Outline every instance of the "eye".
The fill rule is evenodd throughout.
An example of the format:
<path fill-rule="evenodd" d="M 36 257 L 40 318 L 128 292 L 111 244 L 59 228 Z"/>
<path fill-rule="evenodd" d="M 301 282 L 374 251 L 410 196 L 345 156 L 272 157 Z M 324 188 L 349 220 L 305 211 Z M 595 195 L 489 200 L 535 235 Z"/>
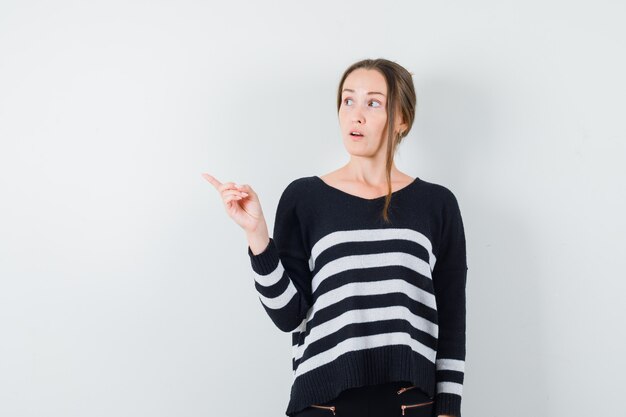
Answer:
<path fill-rule="evenodd" d="M 378 104 L 376 106 L 372 106 L 376 108 L 381 106 L 381 104 L 380 102 L 376 100 L 373 100 L 369 102 Z M 351 98 L 347 98 L 342 101 L 346 104 L 348 104 L 347 101 L 352 101 L 352 99 Z"/>

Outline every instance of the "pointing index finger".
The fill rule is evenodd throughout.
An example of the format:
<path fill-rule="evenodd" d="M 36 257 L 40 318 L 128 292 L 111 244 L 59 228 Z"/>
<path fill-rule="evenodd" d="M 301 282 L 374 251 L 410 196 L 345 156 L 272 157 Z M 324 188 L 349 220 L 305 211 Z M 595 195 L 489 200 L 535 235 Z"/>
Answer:
<path fill-rule="evenodd" d="M 202 177 L 214 186 L 215 188 L 219 190 L 219 189 L 222 184 L 214 177 L 207 173 L 203 173 L 202 176 Z"/>

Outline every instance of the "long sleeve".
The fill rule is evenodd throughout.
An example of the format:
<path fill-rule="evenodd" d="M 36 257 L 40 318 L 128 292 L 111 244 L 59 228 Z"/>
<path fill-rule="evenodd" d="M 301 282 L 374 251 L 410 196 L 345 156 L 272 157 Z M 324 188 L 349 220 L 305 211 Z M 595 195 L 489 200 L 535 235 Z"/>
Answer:
<path fill-rule="evenodd" d="M 263 252 L 255 256 L 248 245 L 248 251 L 254 276 L 255 284 L 261 303 L 275 325 L 283 332 L 292 332 L 300 325 L 311 305 L 311 273 L 309 269 L 309 255 L 305 248 L 300 220 L 298 216 L 297 204 L 299 197 L 297 191 L 298 182 L 294 181 L 286 187 L 281 196 L 277 207 L 274 225 L 274 232 Z"/>
<path fill-rule="evenodd" d="M 433 274 L 433 280 L 438 314 L 439 328 L 438 346 L 436 361 L 436 382 L 435 415 L 452 415 L 461 417 L 461 405 L 464 376 L 466 348 L 466 281 L 467 277 L 466 244 L 462 217 L 456 197 L 448 189 L 442 212 L 442 227 L 441 238 Z"/>

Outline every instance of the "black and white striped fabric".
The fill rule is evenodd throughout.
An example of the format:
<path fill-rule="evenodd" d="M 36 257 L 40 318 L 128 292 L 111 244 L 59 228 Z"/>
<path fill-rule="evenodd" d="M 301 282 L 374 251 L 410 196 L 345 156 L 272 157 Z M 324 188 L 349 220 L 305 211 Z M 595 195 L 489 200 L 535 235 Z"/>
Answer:
<path fill-rule="evenodd" d="M 311 404 L 325 403 L 349 388 L 394 381 L 410 381 L 435 398 L 435 413 L 460 417 L 466 348 L 466 244 L 462 218 L 456 197 L 448 188 L 417 178 L 407 186 L 393 193 L 389 212 L 391 223 L 384 223 L 380 216 L 385 198 L 365 199 L 332 187 L 316 176 L 295 179 L 283 191 L 277 207 L 273 235 L 264 251 L 255 255 L 247 248 L 261 305 L 279 329 L 292 334 L 292 355 L 293 383 L 286 412 L 289 416 Z"/>

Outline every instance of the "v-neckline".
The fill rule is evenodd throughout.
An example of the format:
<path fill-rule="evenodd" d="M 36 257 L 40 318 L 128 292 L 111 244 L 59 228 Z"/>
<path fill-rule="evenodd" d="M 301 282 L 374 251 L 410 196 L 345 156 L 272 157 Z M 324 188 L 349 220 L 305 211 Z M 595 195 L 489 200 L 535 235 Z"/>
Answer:
<path fill-rule="evenodd" d="M 363 201 L 370 202 L 381 200 L 385 198 L 386 194 L 385 195 L 373 198 L 366 198 L 349 193 L 332 186 L 327 183 L 322 179 L 316 175 L 313 177 L 318 180 L 321 184 L 328 188 L 346 196 L 359 200 Z M 401 192 L 407 190 L 420 181 L 419 177 L 415 177 L 410 183 L 401 188 L 397 190 L 392 192 L 392 196 L 396 195 Z"/>

